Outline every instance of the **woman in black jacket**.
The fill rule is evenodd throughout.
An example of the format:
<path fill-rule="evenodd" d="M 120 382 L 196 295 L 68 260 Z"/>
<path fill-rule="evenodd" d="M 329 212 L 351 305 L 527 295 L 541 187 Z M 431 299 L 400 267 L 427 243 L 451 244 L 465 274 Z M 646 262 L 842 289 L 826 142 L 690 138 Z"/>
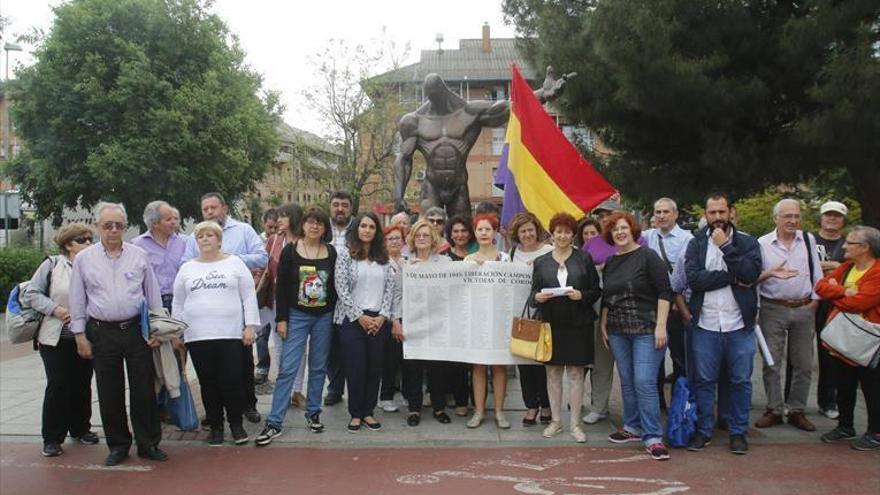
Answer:
<path fill-rule="evenodd" d="M 577 221 L 568 213 L 558 213 L 552 217 L 549 226 L 554 244 L 554 250 L 537 258 L 533 263 L 532 296 L 539 309 L 541 319 L 552 324 L 552 359 L 547 364 L 547 383 L 552 419 L 542 434 L 549 439 L 561 432 L 562 380 L 564 370 L 569 378 L 570 431 L 576 442 L 581 443 L 586 442 L 586 435 L 580 425 L 580 413 L 584 392 L 585 367 L 593 362 L 593 326 L 596 316 L 593 305 L 600 296 L 599 276 L 589 254 L 573 248 L 572 241 L 577 229 Z M 542 289 L 567 289 L 565 293 L 542 293 Z"/>

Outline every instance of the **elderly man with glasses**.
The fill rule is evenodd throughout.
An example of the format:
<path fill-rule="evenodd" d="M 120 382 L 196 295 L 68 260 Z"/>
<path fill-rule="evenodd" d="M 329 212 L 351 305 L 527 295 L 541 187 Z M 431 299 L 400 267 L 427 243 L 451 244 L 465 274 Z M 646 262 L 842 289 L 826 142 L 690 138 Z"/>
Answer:
<path fill-rule="evenodd" d="M 125 366 L 128 372 L 132 423 L 138 455 L 149 460 L 166 461 L 168 456 L 157 446 L 162 436 L 154 387 L 154 371 L 152 347 L 159 346 L 154 339 L 146 339 L 140 323 L 141 308 L 146 303 L 149 308 L 157 310 L 162 308 L 160 289 L 147 254 L 140 248 L 122 240 L 128 224 L 124 205 L 101 202 L 95 208 L 96 224 L 99 230 L 100 242 L 85 249 L 77 255 L 73 264 L 69 298 L 71 323 L 70 330 L 75 336 L 78 354 L 85 359 L 93 359 L 103 428 L 110 451 L 106 461 L 107 466 L 117 465 L 127 458 L 132 441 L 125 408 Z"/>

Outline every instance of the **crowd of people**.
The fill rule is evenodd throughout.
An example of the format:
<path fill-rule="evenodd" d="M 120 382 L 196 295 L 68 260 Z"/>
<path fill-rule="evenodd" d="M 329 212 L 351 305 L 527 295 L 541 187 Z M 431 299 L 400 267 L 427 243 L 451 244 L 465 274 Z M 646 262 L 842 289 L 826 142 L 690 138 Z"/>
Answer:
<path fill-rule="evenodd" d="M 253 441 L 263 447 L 279 436 L 291 404 L 305 409 L 305 424 L 314 433 L 325 431 L 321 409 L 341 402 L 347 389 L 348 433 L 382 429 L 376 410 L 394 414 L 405 402 L 407 426 L 419 427 L 426 391 L 434 420 L 451 424 L 448 407 L 472 429 L 485 423 L 490 381 L 495 424 L 503 430 L 512 426 L 504 411 L 509 369 L 503 365 L 403 359 L 402 345 L 408 335 L 401 280 L 403 271 L 420 263 L 485 262 L 519 263 L 532 266 L 532 291 L 527 303 L 536 318 L 552 324 L 553 354 L 549 362 L 518 366 L 526 428 L 541 424 L 547 439 L 565 431 L 563 412 L 568 408 L 568 431 L 576 443 L 588 439 L 580 423 L 594 424 L 607 418 L 615 362 L 623 401 L 622 426 L 607 437 L 613 443 L 641 442 L 654 460 L 670 459 L 663 428 L 664 384 L 685 375 L 691 383 L 698 411 L 697 428 L 687 449 L 698 452 L 710 444 L 716 429 L 728 430 L 730 452 L 746 454 L 758 325 L 773 361 L 762 361 L 766 410 L 753 426 L 766 429 L 784 421 L 804 431 L 816 430 L 806 413 L 814 350 L 819 353 L 818 412 L 838 421 L 838 427 L 821 435 L 822 442 L 848 441 L 858 450 L 880 450 L 880 369 L 857 365 L 828 351 L 817 337 L 827 321 L 843 311 L 880 324 L 880 231 L 870 226 L 846 227 L 847 207 L 833 200 L 821 205 L 821 230 L 813 235 L 801 229 L 800 203 L 783 199 L 771 211 L 777 228 L 757 238 L 736 228 L 735 208 L 723 192 L 707 195 L 703 222 L 692 233 L 678 225 L 679 210 L 672 198 L 657 199 L 650 230 L 612 199 L 601 204 L 586 219 L 559 212 L 545 226 L 533 213 L 519 213 L 504 231 L 494 205 L 481 203 L 473 217 L 447 217 L 444 209 L 430 208 L 417 219 L 400 212 L 385 225 L 374 213 L 353 214 L 351 196 L 343 190 L 332 195 L 328 209 L 287 204 L 263 214 L 264 234 L 231 217 L 224 196 L 210 192 L 201 198 L 202 219 L 190 235 L 180 234 L 180 212 L 164 201 L 151 202 L 142 215 L 148 231 L 129 242 L 122 238 L 130 223 L 123 204 L 99 203 L 94 210 L 94 227 L 74 222 L 63 227 L 54 238 L 60 253 L 41 263 L 22 299 L 45 315 L 37 339 L 47 378 L 42 420 L 43 456 L 60 456 L 66 435 L 85 445 L 100 442 L 91 428 L 91 378 L 95 375 L 109 467 L 125 461 L 134 442 L 140 457 L 163 462 L 168 456 L 160 447 L 162 410 L 170 391 L 156 392 L 153 351 L 161 342 L 142 323 L 143 309 L 164 310 L 187 325 L 181 337 L 170 338 L 173 346 L 191 359 L 198 378 L 209 445 L 223 446 L 227 423 L 233 444 L 250 442 L 243 420 L 264 425 Z M 272 359 L 278 367 L 271 407 L 265 422 L 256 407 L 256 385 L 266 382 Z M 868 408 L 867 432 L 858 435 L 852 414 L 860 386 Z M 125 377 L 129 383 L 131 433 L 126 406 Z M 583 418 L 587 372 L 592 390 Z M 673 373 L 666 375 L 667 349 Z"/>

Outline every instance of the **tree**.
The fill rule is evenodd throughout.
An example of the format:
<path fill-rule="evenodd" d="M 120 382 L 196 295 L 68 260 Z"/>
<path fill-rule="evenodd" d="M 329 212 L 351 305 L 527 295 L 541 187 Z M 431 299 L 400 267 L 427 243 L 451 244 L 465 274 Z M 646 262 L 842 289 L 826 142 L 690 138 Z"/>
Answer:
<path fill-rule="evenodd" d="M 374 196 L 390 196 L 393 181 L 391 168 L 396 151 L 397 123 L 406 110 L 399 100 L 396 89 L 371 77 L 398 67 L 408 51 L 408 47 L 399 48 L 385 37 L 383 32 L 383 37 L 367 46 L 350 44 L 340 40 L 332 40 L 314 57 L 317 86 L 304 92 L 304 96 L 327 129 L 325 138 L 335 147 L 335 153 L 314 153 L 314 147 L 304 146 L 298 147 L 304 173 L 322 184 L 327 192 L 342 189 L 351 192 L 354 202 L 353 209 L 357 212 L 362 199 Z"/>
<path fill-rule="evenodd" d="M 6 169 L 43 218 L 51 216 L 59 223 L 64 207 L 89 206 L 100 200 L 123 201 L 128 208 L 133 222 L 148 201 L 161 198 L 177 206 L 185 218 L 198 216 L 198 197 L 206 191 L 218 191 L 234 201 L 261 178 L 277 149 L 275 126 L 278 108 L 275 94 L 261 92 L 261 78 L 244 65 L 244 54 L 224 23 L 209 11 L 210 2 L 197 0 L 75 0 L 55 8 L 55 21 L 50 34 L 37 45 L 34 65 L 20 70 L 13 108 L 17 130 L 26 142 L 25 152 Z"/>
<path fill-rule="evenodd" d="M 845 168 L 851 177 L 868 223 L 880 224 L 880 198 L 870 192 L 880 189 L 880 170 L 877 138 L 880 121 L 878 74 L 878 23 L 880 4 L 876 0 L 738 1 L 701 2 L 689 0 L 504 0 L 505 15 L 516 24 L 526 54 L 536 66 L 550 65 L 580 74 L 569 86 L 561 106 L 566 116 L 597 130 L 605 143 L 615 150 L 609 165 L 612 180 L 627 193 L 647 201 L 673 191 L 682 203 L 698 202 L 707 190 L 722 189 L 741 197 L 780 183 L 793 183 L 834 168 Z"/>

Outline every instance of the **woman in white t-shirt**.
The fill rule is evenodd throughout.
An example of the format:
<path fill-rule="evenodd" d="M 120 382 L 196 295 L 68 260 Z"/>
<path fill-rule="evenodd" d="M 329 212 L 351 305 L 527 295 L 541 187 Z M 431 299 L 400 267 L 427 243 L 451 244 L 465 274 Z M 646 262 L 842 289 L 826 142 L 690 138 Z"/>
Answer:
<path fill-rule="evenodd" d="M 474 217 L 475 236 L 479 246 L 478 251 L 467 256 L 463 261 L 474 261 L 480 263 L 491 261 L 509 262 L 510 258 L 507 253 L 499 251 L 495 244 L 495 238 L 500 226 L 497 216 L 490 214 L 479 214 Z M 488 364 L 474 364 L 472 375 L 475 412 L 466 425 L 469 428 L 478 428 L 484 420 L 487 395 L 488 373 Z M 506 395 L 507 381 L 506 365 L 491 365 L 495 410 L 495 420 L 498 427 L 504 429 L 509 429 L 511 425 L 502 412 Z"/>
<path fill-rule="evenodd" d="M 199 248 L 199 256 L 184 264 L 175 278 L 172 315 L 189 324 L 184 334 L 184 340 L 189 351 L 199 380 L 202 398 L 211 432 L 207 443 L 212 446 L 222 446 L 224 439 L 223 415 L 225 411 L 234 442 L 239 445 L 248 442 L 249 436 L 242 426 L 242 415 L 245 407 L 241 347 L 253 345 L 260 321 L 253 277 L 244 263 L 237 257 L 221 252 L 223 229 L 211 220 L 196 225 L 193 235 Z"/>
<path fill-rule="evenodd" d="M 536 258 L 553 250 L 553 247 L 546 242 L 548 235 L 538 218 L 532 212 L 521 212 L 514 216 L 510 223 L 509 229 L 513 245 L 510 255 L 513 262 L 531 265 Z M 519 375 L 522 395 L 527 411 L 522 420 L 522 424 L 527 427 L 536 425 L 540 411 L 540 420 L 542 424 L 549 424 L 552 419 L 547 389 L 547 377 L 544 365 L 518 365 Z"/>
<path fill-rule="evenodd" d="M 384 352 L 384 346 L 391 316 L 392 302 L 395 290 L 394 274 L 385 245 L 378 217 L 372 213 L 357 215 L 346 234 L 346 249 L 338 253 L 335 271 L 335 283 L 338 299 L 333 320 L 339 327 L 338 334 L 342 357 L 342 365 L 348 387 L 348 408 L 351 418 L 347 428 L 349 432 L 356 433 L 363 426 L 372 431 L 381 430 L 381 425 L 373 415 L 378 399 Z"/>

